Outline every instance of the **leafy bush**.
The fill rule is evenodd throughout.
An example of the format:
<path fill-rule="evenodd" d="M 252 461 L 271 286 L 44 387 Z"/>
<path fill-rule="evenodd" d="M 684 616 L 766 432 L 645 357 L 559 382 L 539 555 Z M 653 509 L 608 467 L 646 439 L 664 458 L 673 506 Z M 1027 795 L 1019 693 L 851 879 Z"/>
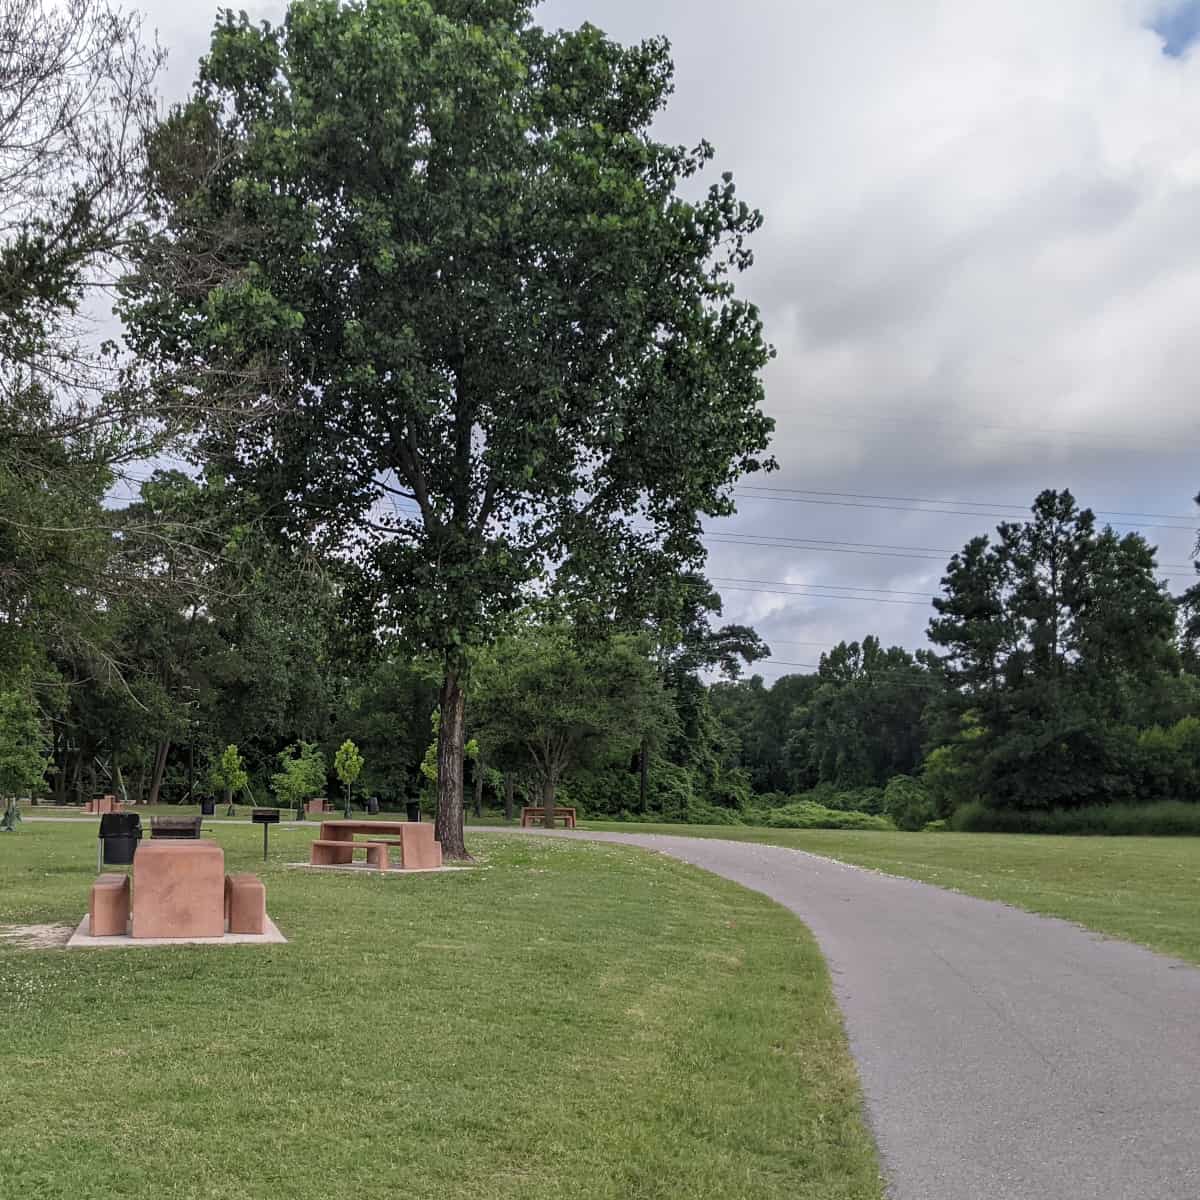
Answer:
<path fill-rule="evenodd" d="M 774 828 L 820 829 L 891 830 L 895 827 L 887 818 L 858 811 L 834 810 L 809 801 L 801 801 L 772 811 L 767 815 L 765 825 Z"/>
<path fill-rule="evenodd" d="M 979 803 L 969 804 L 956 811 L 950 820 L 950 827 L 961 832 L 1111 836 L 1200 836 L 1200 804 L 1169 800 L 1143 805 L 1116 804 L 1067 810 L 1027 811 L 991 808 Z"/>
<path fill-rule="evenodd" d="M 693 800 L 687 809 L 687 822 L 695 824 L 738 826 L 744 824 L 741 814 L 732 809 L 710 804 L 702 800 Z"/>
<path fill-rule="evenodd" d="M 899 829 L 909 831 L 921 830 L 937 816 L 932 800 L 921 783 L 909 776 L 900 775 L 892 778 L 884 789 L 883 804 L 885 813 Z"/>

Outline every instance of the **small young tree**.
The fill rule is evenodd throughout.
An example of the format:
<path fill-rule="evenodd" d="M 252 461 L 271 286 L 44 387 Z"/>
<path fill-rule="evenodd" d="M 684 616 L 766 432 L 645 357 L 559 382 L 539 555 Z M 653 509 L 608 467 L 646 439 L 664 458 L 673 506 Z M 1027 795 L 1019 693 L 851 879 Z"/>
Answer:
<path fill-rule="evenodd" d="M 272 776 L 272 787 L 282 807 L 295 807 L 297 819 L 304 819 L 304 805 L 306 800 L 318 794 L 324 787 L 326 775 L 325 758 L 315 744 L 303 741 L 287 747 L 279 756 L 280 772 Z"/>
<path fill-rule="evenodd" d="M 363 765 L 363 758 L 354 742 L 348 739 L 339 747 L 335 755 L 334 768 L 336 774 L 345 787 L 345 816 L 348 820 L 351 815 L 351 792 L 353 784 L 361 772 Z"/>
<path fill-rule="evenodd" d="M 249 778 L 244 765 L 244 761 L 235 744 L 229 744 L 210 769 L 209 776 L 210 787 L 222 791 L 228 815 L 233 815 L 233 797 L 247 786 Z"/>
<path fill-rule="evenodd" d="M 0 794 L 6 801 L 4 817 L 0 824 L 0 830 L 12 831 L 19 819 L 18 796 L 36 790 L 42 783 L 47 763 L 45 740 L 37 708 L 29 697 L 20 690 L 0 691 Z"/>

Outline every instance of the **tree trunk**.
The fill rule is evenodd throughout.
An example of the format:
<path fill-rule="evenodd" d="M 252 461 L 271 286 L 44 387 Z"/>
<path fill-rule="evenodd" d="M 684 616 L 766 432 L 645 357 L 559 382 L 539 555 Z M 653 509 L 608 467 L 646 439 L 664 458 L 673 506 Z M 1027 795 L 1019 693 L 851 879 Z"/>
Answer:
<path fill-rule="evenodd" d="M 76 803 L 82 804 L 83 800 L 82 793 L 82 750 L 77 750 L 72 753 L 73 765 L 71 784 L 71 789 Z"/>
<path fill-rule="evenodd" d="M 640 753 L 639 812 L 644 814 L 647 810 L 647 802 L 649 778 L 649 753 L 647 740 L 643 738 Z"/>
<path fill-rule="evenodd" d="M 136 786 L 135 805 L 142 805 L 145 795 L 146 767 L 144 755 L 139 764 L 139 772 Z"/>
<path fill-rule="evenodd" d="M 504 779 L 504 810 L 505 820 L 511 822 L 514 818 L 514 797 L 515 781 L 512 772 L 506 772 Z"/>
<path fill-rule="evenodd" d="M 153 805 L 158 803 L 161 785 L 170 748 L 170 741 L 165 741 L 158 744 L 147 803 Z"/>
<path fill-rule="evenodd" d="M 61 738 L 61 759 L 55 776 L 54 789 L 54 803 L 59 806 L 65 805 L 67 794 L 67 782 L 69 758 L 69 752 L 65 731 Z"/>
<path fill-rule="evenodd" d="M 123 804 L 128 805 L 129 801 L 128 792 L 120 766 L 119 762 L 116 761 L 116 756 L 114 753 L 114 783 L 120 798 Z"/>
<path fill-rule="evenodd" d="M 543 782 L 543 823 L 546 828 L 555 828 L 555 804 L 556 784 L 553 775 L 547 774 Z"/>
<path fill-rule="evenodd" d="M 463 860 L 470 858 L 465 846 L 463 788 L 464 734 L 465 699 L 460 668 L 448 664 L 440 694 L 440 720 L 438 744 L 438 787 L 435 834 L 441 845 L 444 859 Z"/>
<path fill-rule="evenodd" d="M 482 755 L 476 759 L 474 766 L 474 795 L 473 800 L 474 814 L 476 818 L 482 818 L 483 814 L 482 802 L 484 775 L 484 765 Z"/>

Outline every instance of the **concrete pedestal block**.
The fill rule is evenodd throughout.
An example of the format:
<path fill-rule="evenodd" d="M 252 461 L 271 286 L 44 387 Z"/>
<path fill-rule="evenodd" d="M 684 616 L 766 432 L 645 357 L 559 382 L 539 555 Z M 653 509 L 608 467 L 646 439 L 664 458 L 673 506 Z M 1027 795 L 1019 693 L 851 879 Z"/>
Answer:
<path fill-rule="evenodd" d="M 226 875 L 225 882 L 225 913 L 228 924 L 228 933 L 262 934 L 266 928 L 265 884 L 253 874 Z"/>
<path fill-rule="evenodd" d="M 422 869 L 439 868 L 443 865 L 441 844 L 434 838 L 434 829 L 433 825 L 405 822 L 399 824 L 402 847 L 402 864 L 404 869 Z"/>
<path fill-rule="evenodd" d="M 130 913 L 130 895 L 129 876 L 122 874 L 113 873 L 100 875 L 93 884 L 90 895 L 89 912 L 89 936 L 124 936 L 127 931 Z"/>
<path fill-rule="evenodd" d="M 133 872 L 132 938 L 189 937 L 223 937 L 225 930 L 224 881 L 224 853 L 216 843 L 203 840 L 152 840 L 141 845 L 134 857 Z"/>

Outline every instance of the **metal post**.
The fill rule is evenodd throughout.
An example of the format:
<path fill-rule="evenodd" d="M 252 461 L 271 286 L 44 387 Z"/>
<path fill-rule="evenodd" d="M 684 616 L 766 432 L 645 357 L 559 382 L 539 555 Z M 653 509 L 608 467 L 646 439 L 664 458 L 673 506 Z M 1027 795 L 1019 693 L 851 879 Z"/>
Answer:
<path fill-rule="evenodd" d="M 264 843 L 263 856 L 263 861 L 266 862 L 268 857 L 268 844 L 269 824 L 263 823 L 263 830 Z"/>

